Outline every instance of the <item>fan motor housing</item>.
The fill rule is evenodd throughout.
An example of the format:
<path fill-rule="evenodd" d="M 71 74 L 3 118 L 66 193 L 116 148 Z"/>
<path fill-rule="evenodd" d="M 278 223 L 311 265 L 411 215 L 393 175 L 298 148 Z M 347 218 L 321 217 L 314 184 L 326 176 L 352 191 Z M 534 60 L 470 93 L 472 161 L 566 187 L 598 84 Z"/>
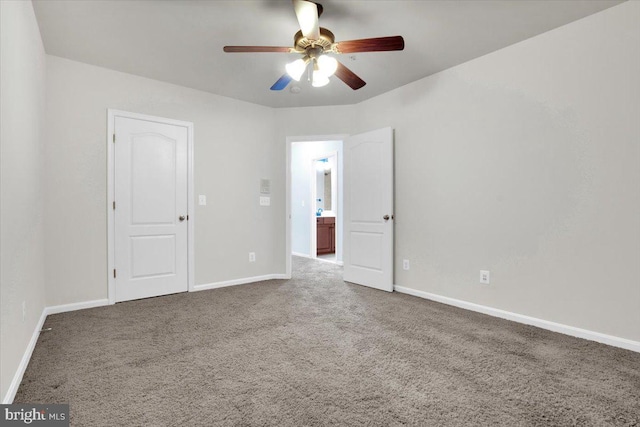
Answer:
<path fill-rule="evenodd" d="M 302 53 L 312 48 L 320 48 L 324 51 L 330 50 L 335 41 L 335 37 L 333 33 L 326 28 L 320 27 L 320 38 L 317 40 L 310 40 L 303 36 L 302 31 L 297 32 L 294 37 L 294 48 Z"/>

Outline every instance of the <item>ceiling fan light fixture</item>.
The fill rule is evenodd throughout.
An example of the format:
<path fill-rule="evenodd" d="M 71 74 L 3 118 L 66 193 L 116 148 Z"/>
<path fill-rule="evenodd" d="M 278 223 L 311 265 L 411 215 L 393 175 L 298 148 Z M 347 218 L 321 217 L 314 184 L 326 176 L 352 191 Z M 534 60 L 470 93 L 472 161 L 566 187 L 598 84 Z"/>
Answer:
<path fill-rule="evenodd" d="M 324 75 L 328 77 L 332 75 L 337 71 L 338 63 L 336 59 L 330 56 L 325 55 L 321 55 L 317 60 L 317 64 L 319 69 Z"/>
<path fill-rule="evenodd" d="M 329 30 L 319 26 L 318 18 L 323 13 L 323 7 L 314 1 L 306 0 L 292 0 L 294 9 L 300 28 L 295 34 L 293 47 L 271 46 L 224 46 L 222 51 L 231 53 L 246 52 L 273 52 L 305 55 L 301 58 L 285 65 L 286 71 L 269 89 L 275 91 L 280 91 L 286 88 L 292 80 L 299 81 L 304 73 L 308 71 L 308 78 L 314 87 L 321 87 L 328 84 L 330 76 L 334 75 L 352 89 L 357 90 L 365 86 L 366 82 L 343 64 L 327 54 L 350 54 L 364 52 L 404 51 L 404 40 L 402 36 L 392 36 L 340 41 L 336 42 L 334 34 Z M 312 68 L 307 67 L 312 61 Z"/>
<path fill-rule="evenodd" d="M 286 70 L 290 77 L 296 81 L 300 81 L 302 75 L 306 69 L 309 62 L 309 57 L 304 57 L 306 58 L 301 58 L 289 63 L 285 66 Z"/>

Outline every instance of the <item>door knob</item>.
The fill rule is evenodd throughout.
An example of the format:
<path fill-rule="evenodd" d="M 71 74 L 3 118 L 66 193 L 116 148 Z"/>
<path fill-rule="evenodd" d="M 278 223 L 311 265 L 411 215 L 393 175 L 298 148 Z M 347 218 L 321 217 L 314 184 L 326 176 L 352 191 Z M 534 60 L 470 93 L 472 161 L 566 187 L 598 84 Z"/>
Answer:
<path fill-rule="evenodd" d="M 385 221 L 389 220 L 390 218 L 390 216 L 388 215 L 384 215 L 383 218 Z"/>
<path fill-rule="evenodd" d="M 181 215 L 180 217 L 179 215 L 179 220 L 182 221 L 183 221 L 187 218 L 183 215 Z"/>

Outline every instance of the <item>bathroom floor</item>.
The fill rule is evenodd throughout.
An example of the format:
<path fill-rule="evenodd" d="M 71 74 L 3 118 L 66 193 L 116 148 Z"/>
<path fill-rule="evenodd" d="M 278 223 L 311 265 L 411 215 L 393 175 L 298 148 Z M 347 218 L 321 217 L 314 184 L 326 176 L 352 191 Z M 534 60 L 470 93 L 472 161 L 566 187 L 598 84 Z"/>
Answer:
<path fill-rule="evenodd" d="M 331 254 L 318 255 L 317 258 L 318 259 L 326 261 L 335 262 L 336 262 L 336 255 L 335 253 L 331 253 Z"/>

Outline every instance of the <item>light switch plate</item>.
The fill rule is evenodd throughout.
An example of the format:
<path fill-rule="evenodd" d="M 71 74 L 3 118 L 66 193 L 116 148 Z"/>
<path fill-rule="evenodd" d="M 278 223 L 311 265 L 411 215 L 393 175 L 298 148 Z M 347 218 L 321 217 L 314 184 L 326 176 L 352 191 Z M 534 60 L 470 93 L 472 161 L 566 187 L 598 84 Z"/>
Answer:
<path fill-rule="evenodd" d="M 270 206 L 270 197 L 265 196 L 261 196 L 260 199 L 260 206 Z"/>
<path fill-rule="evenodd" d="M 199 205 L 204 206 L 206 205 L 206 195 L 199 195 Z"/>

